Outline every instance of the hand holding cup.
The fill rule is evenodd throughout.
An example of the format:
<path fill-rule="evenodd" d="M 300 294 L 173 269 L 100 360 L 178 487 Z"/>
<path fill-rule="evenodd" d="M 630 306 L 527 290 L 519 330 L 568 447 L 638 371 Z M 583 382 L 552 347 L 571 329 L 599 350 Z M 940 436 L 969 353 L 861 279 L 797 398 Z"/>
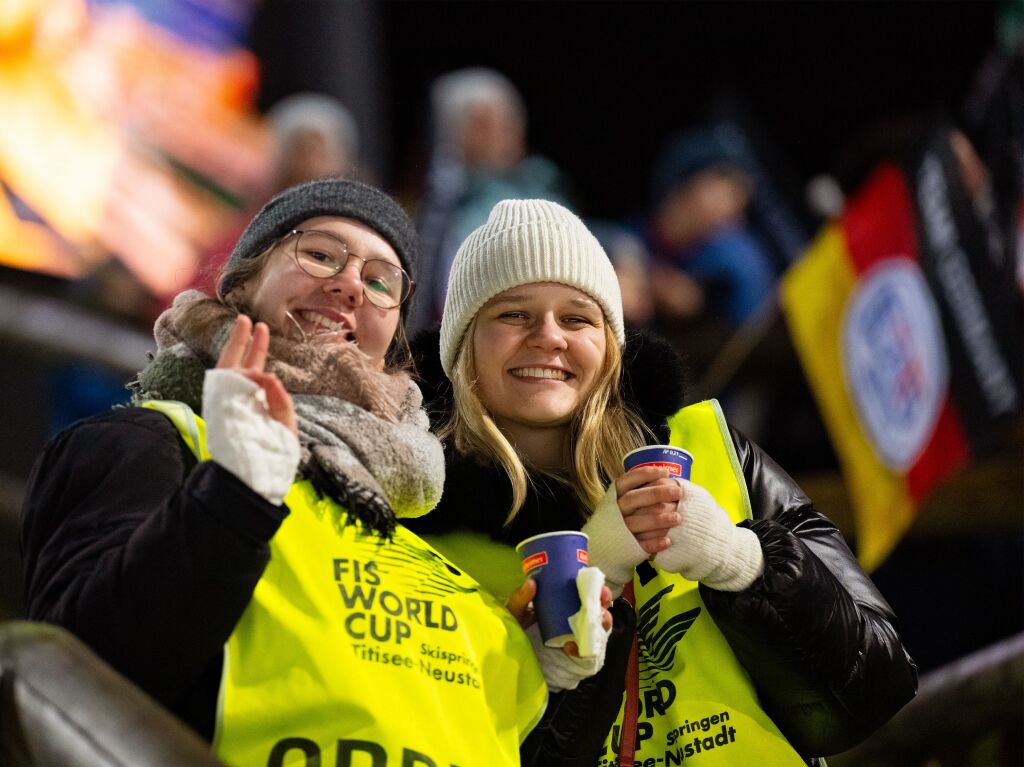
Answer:
<path fill-rule="evenodd" d="M 511 594 L 506 602 L 506 608 L 513 614 L 522 628 L 526 629 L 536 623 L 536 616 L 533 605 L 533 601 L 536 595 L 537 585 L 535 580 L 529 578 Z M 601 587 L 600 600 L 602 613 L 601 618 L 601 628 L 606 633 L 611 631 L 613 623 L 613 616 L 610 610 L 613 601 L 610 589 L 606 585 Z M 570 657 L 581 657 L 578 644 L 574 639 L 566 642 L 562 649 L 565 654 Z"/>
<path fill-rule="evenodd" d="M 558 531 L 532 536 L 519 543 L 516 548 L 520 555 L 524 573 L 536 583 L 536 591 L 533 601 L 534 609 L 544 643 L 550 647 L 562 647 L 574 637 L 568 618 L 580 611 L 581 603 L 576 581 L 578 572 L 588 564 L 588 539 L 586 534 L 574 531 Z"/>
<path fill-rule="evenodd" d="M 652 445 L 632 451 L 624 457 L 623 462 L 626 473 L 616 480 L 617 501 L 627 528 L 644 551 L 652 556 L 671 547 L 669 531 L 682 522 L 677 507 L 683 491 L 677 479 L 689 479 L 693 458 L 687 451 L 668 445 Z"/>

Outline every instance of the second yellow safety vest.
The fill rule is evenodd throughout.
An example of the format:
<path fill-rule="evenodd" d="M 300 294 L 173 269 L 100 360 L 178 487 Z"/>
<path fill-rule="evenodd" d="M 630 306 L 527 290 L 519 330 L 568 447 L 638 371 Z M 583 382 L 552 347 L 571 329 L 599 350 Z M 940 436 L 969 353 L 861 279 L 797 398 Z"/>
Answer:
<path fill-rule="evenodd" d="M 633 581 L 639 632 L 639 698 L 634 765 L 713 767 L 763 765 L 782 767 L 806 765 L 761 707 L 750 679 L 715 624 L 701 598 L 697 583 L 644 563 L 636 568 Z M 735 523 L 752 517 L 747 488 L 728 428 L 718 403 L 712 399 L 685 408 L 670 419 L 670 443 L 688 450 L 694 457 L 691 480 L 707 489 Z M 610 733 L 598 767 L 617 765 L 623 717 L 622 709 Z"/>

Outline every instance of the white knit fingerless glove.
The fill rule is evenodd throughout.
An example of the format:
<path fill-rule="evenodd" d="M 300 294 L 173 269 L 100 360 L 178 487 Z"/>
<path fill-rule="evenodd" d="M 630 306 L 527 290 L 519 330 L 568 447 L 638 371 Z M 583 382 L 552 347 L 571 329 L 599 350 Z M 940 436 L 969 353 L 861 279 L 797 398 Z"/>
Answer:
<path fill-rule="evenodd" d="M 653 563 L 660 569 L 681 574 L 688 579 L 701 582 L 711 588 L 722 591 L 741 591 L 747 588 L 763 573 L 764 558 L 759 539 L 753 531 L 735 525 L 706 489 L 687 480 L 678 480 L 683 488 L 683 496 L 678 505 L 682 522 L 668 532 L 668 536 L 672 542 L 671 547 L 657 554 Z"/>
<path fill-rule="evenodd" d="M 294 480 L 300 457 L 299 439 L 285 426 L 269 416 L 265 393 L 261 387 L 236 371 L 225 369 L 210 369 L 205 372 L 203 392 L 203 413 L 206 426 L 208 451 L 214 460 L 271 503 L 280 505 Z"/>
<path fill-rule="evenodd" d="M 581 609 L 568 619 L 581 657 L 568 657 L 562 649 L 545 645 L 541 637 L 539 625 L 535 623 L 526 629 L 549 690 L 553 692 L 575 689 L 580 681 L 597 673 L 603 666 L 610 631 L 605 631 L 601 625 L 602 612 L 600 593 L 605 580 L 600 570 L 594 567 L 585 567 L 578 572 L 576 581 L 581 603 Z"/>
<path fill-rule="evenodd" d="M 601 568 L 614 599 L 619 596 L 624 586 L 632 576 L 634 568 L 648 556 L 627 527 L 618 504 L 616 486 L 612 483 L 587 522 L 583 525 L 582 530 L 589 537 L 589 565 Z"/>
<path fill-rule="evenodd" d="M 544 678 L 550 691 L 555 692 L 575 689 L 582 680 L 597 673 L 601 666 L 596 662 L 597 658 L 570 657 L 560 648 L 549 647 L 544 644 L 537 624 L 533 624 L 525 630 L 531 642 Z"/>

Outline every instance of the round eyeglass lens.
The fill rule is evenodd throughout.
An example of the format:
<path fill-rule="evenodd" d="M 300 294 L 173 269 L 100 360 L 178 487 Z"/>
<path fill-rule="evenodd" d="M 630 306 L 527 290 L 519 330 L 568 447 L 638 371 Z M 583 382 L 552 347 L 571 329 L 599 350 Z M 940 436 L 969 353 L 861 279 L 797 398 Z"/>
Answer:
<path fill-rule="evenodd" d="M 315 231 L 302 231 L 297 238 L 295 254 L 296 260 L 302 270 L 313 277 L 325 279 L 335 276 L 346 266 L 349 254 L 344 242 L 328 234 Z M 383 259 L 371 259 L 362 262 L 361 277 L 365 297 L 373 304 L 382 308 L 392 308 L 401 304 L 411 294 L 411 281 L 406 272 L 396 265 Z"/>
<path fill-rule="evenodd" d="M 379 259 L 373 259 L 364 263 L 361 275 L 364 286 L 364 292 L 368 300 L 383 308 L 391 308 L 397 306 L 408 297 L 410 285 L 408 276 L 402 269 L 389 262 Z"/>
<path fill-rule="evenodd" d="M 332 277 L 341 271 L 348 258 L 347 248 L 343 242 L 325 234 L 312 231 L 305 231 L 300 233 L 296 240 L 296 249 L 295 254 L 298 265 L 304 271 L 311 276 L 324 279 Z"/>

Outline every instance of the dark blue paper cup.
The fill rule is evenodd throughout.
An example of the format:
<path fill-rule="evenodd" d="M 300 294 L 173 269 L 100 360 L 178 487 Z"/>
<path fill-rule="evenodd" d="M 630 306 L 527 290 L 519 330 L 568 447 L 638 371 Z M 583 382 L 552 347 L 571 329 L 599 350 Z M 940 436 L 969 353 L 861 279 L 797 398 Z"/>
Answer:
<path fill-rule="evenodd" d="M 574 531 L 557 531 L 530 537 L 519 543 L 516 548 L 521 557 L 523 573 L 536 581 L 537 591 L 533 603 L 543 641 L 549 647 L 562 647 L 573 635 L 567 619 L 580 610 L 581 606 L 576 580 L 577 572 L 588 564 L 588 538 L 586 534 Z"/>
<path fill-rule="evenodd" d="M 671 477 L 690 480 L 693 457 L 688 451 L 671 445 L 651 445 L 629 452 L 623 459 L 624 470 L 629 471 L 644 466 L 657 466 L 669 468 Z"/>

